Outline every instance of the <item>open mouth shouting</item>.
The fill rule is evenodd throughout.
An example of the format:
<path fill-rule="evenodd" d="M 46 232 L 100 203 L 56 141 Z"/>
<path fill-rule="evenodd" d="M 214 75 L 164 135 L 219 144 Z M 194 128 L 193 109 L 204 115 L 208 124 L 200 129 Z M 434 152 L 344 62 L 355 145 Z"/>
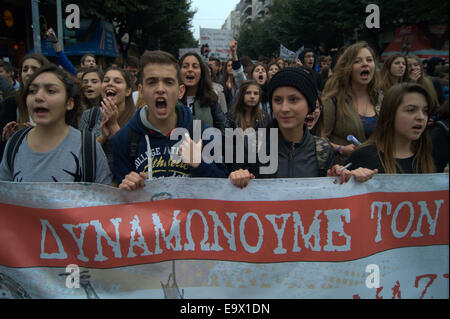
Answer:
<path fill-rule="evenodd" d="M 160 115 L 164 115 L 167 114 L 168 110 L 168 106 L 166 98 L 162 97 L 157 97 L 155 101 L 155 107 L 156 113 Z"/>
<path fill-rule="evenodd" d="M 118 93 L 114 88 L 107 88 L 105 91 L 105 96 L 108 98 L 113 99 L 111 100 L 115 101 Z"/>
<path fill-rule="evenodd" d="M 117 94 L 117 92 L 113 89 L 107 89 L 105 92 L 107 97 L 115 97 Z"/>
<path fill-rule="evenodd" d="M 36 106 L 38 107 L 34 107 L 33 110 L 34 115 L 39 118 L 47 116 L 49 112 L 49 109 L 43 106 Z"/>
<path fill-rule="evenodd" d="M 260 72 L 254 73 L 254 78 L 257 83 L 261 85 L 266 81 L 266 76 L 265 72 L 264 72 L 258 71 Z"/>
<path fill-rule="evenodd" d="M 313 114 L 308 114 L 305 119 L 305 122 L 308 128 L 309 129 L 310 129 L 314 126 L 315 122 L 315 118 Z"/>
<path fill-rule="evenodd" d="M 191 74 L 187 74 L 185 77 L 185 84 L 188 85 L 195 85 L 196 83 L 196 79 L 195 75 Z"/>
<path fill-rule="evenodd" d="M 310 114 L 308 114 L 305 119 L 305 122 L 308 123 L 312 123 L 314 120 L 314 116 Z"/>
<path fill-rule="evenodd" d="M 360 74 L 362 80 L 365 81 L 370 81 L 371 77 L 370 79 L 370 71 L 368 70 L 363 70 Z"/>

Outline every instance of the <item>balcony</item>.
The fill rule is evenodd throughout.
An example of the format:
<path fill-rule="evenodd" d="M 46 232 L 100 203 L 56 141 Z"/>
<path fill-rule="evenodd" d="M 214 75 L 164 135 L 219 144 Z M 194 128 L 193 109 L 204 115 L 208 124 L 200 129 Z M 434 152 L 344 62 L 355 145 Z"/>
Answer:
<path fill-rule="evenodd" d="M 252 18 L 251 15 L 249 16 L 242 16 L 241 19 L 241 25 L 248 24 L 250 24 L 252 22 Z"/>
<path fill-rule="evenodd" d="M 262 6 L 258 6 L 256 9 L 256 13 L 258 16 L 262 14 L 263 16 L 265 13 L 266 9 L 265 7 L 261 5 Z"/>
<path fill-rule="evenodd" d="M 252 14 L 252 5 L 250 1 L 250 4 L 246 4 L 244 7 L 243 11 L 242 11 L 244 15 L 247 15 L 251 16 Z"/>

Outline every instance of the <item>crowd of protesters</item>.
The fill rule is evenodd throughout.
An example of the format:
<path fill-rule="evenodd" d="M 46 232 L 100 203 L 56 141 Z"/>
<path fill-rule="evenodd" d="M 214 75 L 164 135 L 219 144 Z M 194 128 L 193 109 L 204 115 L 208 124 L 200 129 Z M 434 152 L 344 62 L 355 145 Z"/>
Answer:
<path fill-rule="evenodd" d="M 230 41 L 231 60 L 223 61 L 213 57 L 206 59 L 194 52 L 187 53 L 178 59 L 163 51 L 146 51 L 139 57 L 130 57 L 124 65 L 107 66 L 103 71 L 92 54 L 83 55 L 79 67 L 75 67 L 61 50 L 55 33 L 50 28 L 47 34 L 56 52 L 56 64 L 39 54 L 27 54 L 21 61 L 17 78 L 11 64 L 0 60 L 0 180 L 18 182 L 90 182 L 106 184 L 129 190 L 143 188 L 145 180 L 172 176 L 229 178 L 231 183 L 243 189 L 255 178 L 291 178 L 337 176 L 343 182 L 353 177 L 358 182 L 367 181 L 376 174 L 421 173 L 448 172 L 448 61 L 438 58 L 423 60 L 415 56 L 391 55 L 381 65 L 373 49 L 365 41 L 359 41 L 331 55 L 319 55 L 312 49 L 306 48 L 296 61 L 285 61 L 281 58 L 256 61 L 237 55 L 237 40 Z M 244 149 L 238 147 L 239 134 L 226 138 L 227 129 L 254 133 L 242 134 Z M 276 163 L 275 168 L 258 150 L 263 148 Z M 196 125 L 201 131 L 200 139 L 195 136 Z M 269 138 L 273 128 L 278 133 L 274 138 Z M 227 159 L 225 155 L 231 148 L 233 156 Z M 244 153 L 243 160 L 238 160 L 240 151 Z M 182 128 L 187 134 L 176 134 Z M 218 129 L 212 135 L 210 128 Z"/>

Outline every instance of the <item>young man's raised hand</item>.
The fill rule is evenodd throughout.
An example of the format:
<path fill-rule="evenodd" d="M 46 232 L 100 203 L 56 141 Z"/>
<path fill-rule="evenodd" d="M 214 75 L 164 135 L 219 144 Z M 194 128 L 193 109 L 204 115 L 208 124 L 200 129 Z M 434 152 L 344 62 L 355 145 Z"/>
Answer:
<path fill-rule="evenodd" d="M 179 149 L 178 154 L 183 162 L 190 165 L 191 167 L 196 168 L 200 165 L 201 161 L 201 159 L 202 153 L 201 155 L 202 147 L 202 141 L 201 139 L 196 143 L 190 138 L 188 134 L 185 134 L 185 138 Z"/>

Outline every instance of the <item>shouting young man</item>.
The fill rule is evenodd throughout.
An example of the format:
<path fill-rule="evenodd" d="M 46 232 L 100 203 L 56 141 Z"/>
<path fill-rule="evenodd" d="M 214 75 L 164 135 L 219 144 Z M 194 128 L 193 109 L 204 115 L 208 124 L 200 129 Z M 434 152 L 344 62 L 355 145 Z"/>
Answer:
<path fill-rule="evenodd" d="M 142 82 L 138 88 L 147 105 L 137 110 L 134 116 L 114 137 L 114 179 L 121 189 L 132 190 L 144 187 L 145 180 L 153 178 L 175 176 L 208 177 L 227 177 L 228 173 L 225 164 L 209 160 L 205 161 L 204 157 L 200 154 L 202 147 L 210 143 L 216 143 L 215 139 L 193 141 L 196 137 L 196 128 L 202 132 L 209 127 L 199 122 L 193 123 L 194 119 L 190 111 L 186 106 L 178 104 L 178 100 L 183 96 L 185 88 L 181 80 L 181 71 L 175 58 L 168 53 L 161 51 L 148 51 L 141 59 L 139 69 L 142 75 Z M 187 135 L 179 134 L 184 131 Z"/>

